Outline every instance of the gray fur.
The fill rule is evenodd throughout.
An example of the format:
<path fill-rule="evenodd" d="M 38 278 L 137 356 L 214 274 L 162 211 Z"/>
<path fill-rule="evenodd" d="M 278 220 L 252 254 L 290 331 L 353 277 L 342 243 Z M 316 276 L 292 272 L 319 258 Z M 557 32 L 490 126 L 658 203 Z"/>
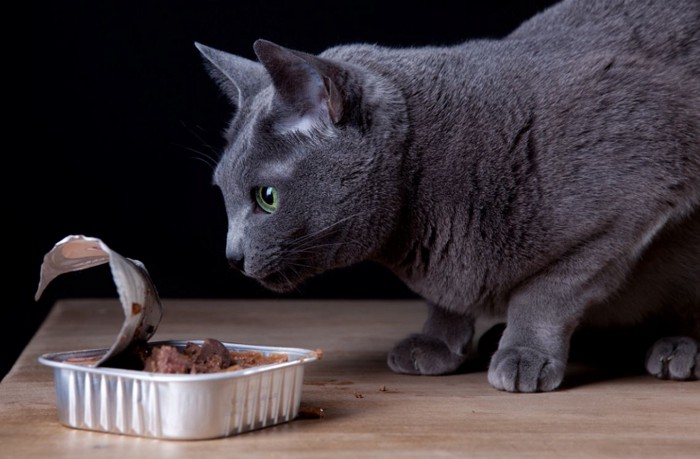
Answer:
<path fill-rule="evenodd" d="M 507 325 L 489 365 L 488 380 L 497 389 L 528 392 L 554 390 L 564 377 L 573 332 L 581 328 L 636 325 L 660 317 L 677 326 L 649 350 L 648 371 L 662 378 L 697 379 L 700 330 L 700 3 L 696 0 L 565 0 L 530 19 L 503 40 L 473 40 L 456 46 L 396 49 L 361 43 L 335 47 L 315 56 L 258 39 L 254 47 L 260 64 L 199 45 L 214 77 L 237 109 L 226 134 L 228 144 L 213 177 L 224 197 L 229 220 L 227 256 L 247 274 L 274 291 L 287 291 L 315 274 L 368 260 L 384 265 L 427 301 L 430 313 L 422 332 L 405 338 L 388 355 L 388 365 L 398 373 L 439 374 L 454 372 L 468 359 L 477 317 L 504 317 Z M 257 209 L 251 190 L 257 186 L 275 186 L 279 193 L 280 208 L 270 215 Z"/>

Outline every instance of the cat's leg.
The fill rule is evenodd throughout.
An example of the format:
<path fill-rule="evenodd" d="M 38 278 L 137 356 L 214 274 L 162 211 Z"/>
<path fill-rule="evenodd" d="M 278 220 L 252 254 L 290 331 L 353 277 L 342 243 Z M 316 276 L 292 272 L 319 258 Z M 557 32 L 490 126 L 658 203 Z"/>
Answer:
<path fill-rule="evenodd" d="M 489 365 L 488 382 L 497 389 L 513 392 L 529 392 L 550 391 L 555 389 L 562 383 L 568 358 L 571 337 L 581 315 L 580 311 L 584 306 L 571 295 L 566 295 L 556 291 L 556 282 L 549 277 L 534 283 L 514 296 L 509 303 L 506 325 L 497 350 L 492 357 Z"/>
<path fill-rule="evenodd" d="M 387 359 L 389 367 L 395 372 L 405 374 L 438 375 L 452 373 L 468 360 L 470 347 L 474 332 L 474 321 L 472 317 L 462 314 L 453 313 L 433 304 L 428 304 L 429 312 L 421 333 L 413 334 L 399 342 L 390 352 Z"/>
<path fill-rule="evenodd" d="M 600 237 L 593 238 L 577 246 L 570 256 L 563 256 L 513 293 L 508 303 L 506 325 L 497 350 L 492 357 L 489 366 L 488 381 L 495 388 L 512 392 L 529 392 L 550 391 L 558 388 L 564 377 L 568 359 L 571 339 L 587 312 L 604 303 L 622 284 L 629 273 L 631 262 L 622 258 L 612 259 L 606 245 L 609 239 Z"/>
<path fill-rule="evenodd" d="M 563 379 L 573 331 L 583 322 L 604 327 L 617 323 L 622 325 L 640 323 L 648 317 L 671 316 L 672 334 L 693 337 L 660 341 L 651 349 L 646 368 L 653 374 L 675 377 L 698 372 L 698 341 L 700 337 L 700 225 L 700 210 L 696 210 L 684 220 L 670 226 L 657 235 L 642 257 L 635 260 L 609 256 L 615 253 L 608 248 L 609 238 L 593 238 L 578 245 L 572 255 L 560 257 L 559 262 L 549 267 L 512 296 L 508 305 L 507 325 L 489 367 L 488 380 L 495 388 L 517 392 L 549 391 L 557 388 Z M 665 325 L 653 323 L 654 329 Z M 649 232 L 643 234 L 648 239 Z"/>
<path fill-rule="evenodd" d="M 658 340 L 651 348 L 647 356 L 646 364 L 646 368 L 649 373 L 661 379 L 684 380 L 700 379 L 700 347 L 697 341 L 689 337 L 669 337 Z"/>

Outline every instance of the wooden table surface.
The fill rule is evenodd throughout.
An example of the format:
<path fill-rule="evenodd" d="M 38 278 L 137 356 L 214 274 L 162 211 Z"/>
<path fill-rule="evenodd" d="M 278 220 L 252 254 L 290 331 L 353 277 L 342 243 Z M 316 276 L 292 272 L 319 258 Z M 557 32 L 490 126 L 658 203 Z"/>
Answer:
<path fill-rule="evenodd" d="M 0 458 L 128 458 L 132 457 L 205 458 L 243 457 L 260 458 L 390 458 L 505 457 L 568 458 L 616 457 L 633 458 L 700 457 L 700 383 L 661 381 L 646 375 L 615 377 L 592 371 L 569 371 L 563 389 L 552 393 L 512 394 L 498 391 L 488 386 L 484 372 L 435 377 L 394 375 L 385 364 L 386 352 L 405 334 L 419 330 L 426 312 L 419 301 L 374 301 L 164 300 L 165 314 L 153 340 L 214 338 L 235 343 L 323 349 L 323 359 L 306 365 L 301 406 L 324 408 L 323 419 L 297 419 L 287 423 L 221 439 L 192 441 L 152 439 L 73 429 L 57 423 L 52 369 L 36 362 L 42 353 L 109 347 L 122 324 L 121 308 L 116 299 L 60 300 L 0 385 Z"/>

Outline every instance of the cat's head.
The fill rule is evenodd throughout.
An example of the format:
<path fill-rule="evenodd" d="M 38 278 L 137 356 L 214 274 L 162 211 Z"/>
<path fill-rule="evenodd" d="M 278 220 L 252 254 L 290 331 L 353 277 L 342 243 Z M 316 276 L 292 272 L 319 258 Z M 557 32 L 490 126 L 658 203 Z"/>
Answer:
<path fill-rule="evenodd" d="M 230 262 L 269 289 L 286 292 L 313 275 L 375 257 L 396 228 L 405 184 L 401 176 L 402 161 L 398 145 L 405 141 L 406 121 L 401 97 L 385 80 L 340 59 L 331 59 L 288 49 L 264 40 L 257 40 L 253 46 L 259 62 L 196 44 L 207 63 L 210 72 L 236 110 L 225 135 L 227 144 L 214 173 L 214 182 L 223 194 L 228 220 L 226 255 Z"/>

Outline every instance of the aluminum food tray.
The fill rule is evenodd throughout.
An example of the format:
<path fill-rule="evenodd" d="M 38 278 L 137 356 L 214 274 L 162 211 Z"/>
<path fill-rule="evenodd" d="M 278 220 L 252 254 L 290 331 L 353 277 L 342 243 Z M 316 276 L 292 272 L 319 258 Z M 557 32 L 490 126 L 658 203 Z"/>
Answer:
<path fill-rule="evenodd" d="M 305 364 L 317 360 L 317 353 L 306 349 L 245 345 L 241 344 L 223 343 L 230 351 L 258 351 L 264 354 L 277 353 L 287 354 L 288 362 L 253 367 L 234 371 L 203 374 L 170 374 L 92 366 L 73 362 L 96 360 L 109 349 L 95 349 L 45 354 L 39 357 L 39 362 L 53 368 L 59 422 L 69 427 L 120 434 L 165 439 L 194 440 L 229 436 L 290 421 L 298 415 Z M 201 345 L 204 340 L 170 340 L 149 343 L 155 345 L 167 344 L 182 348 L 189 342 Z"/>

